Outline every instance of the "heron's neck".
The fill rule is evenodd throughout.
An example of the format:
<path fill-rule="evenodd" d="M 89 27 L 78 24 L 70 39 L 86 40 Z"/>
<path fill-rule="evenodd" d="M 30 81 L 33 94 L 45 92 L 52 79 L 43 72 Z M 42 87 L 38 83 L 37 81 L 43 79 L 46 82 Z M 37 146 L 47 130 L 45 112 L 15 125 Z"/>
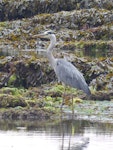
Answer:
<path fill-rule="evenodd" d="M 54 48 L 56 43 L 56 39 L 55 35 L 51 35 L 53 36 L 50 38 L 50 43 L 48 48 L 47 49 L 47 56 L 49 60 L 51 65 L 52 65 L 53 68 L 55 68 L 55 64 L 56 60 L 52 53 L 53 49 Z"/>
<path fill-rule="evenodd" d="M 52 53 L 51 52 L 47 52 L 47 56 L 50 63 L 53 68 L 55 67 L 55 60 L 56 60 Z"/>
<path fill-rule="evenodd" d="M 50 39 L 50 43 L 48 48 L 47 49 L 48 52 L 53 51 L 54 46 L 55 48 L 56 41 L 56 37 L 53 33 L 53 35 L 51 35 Z"/>

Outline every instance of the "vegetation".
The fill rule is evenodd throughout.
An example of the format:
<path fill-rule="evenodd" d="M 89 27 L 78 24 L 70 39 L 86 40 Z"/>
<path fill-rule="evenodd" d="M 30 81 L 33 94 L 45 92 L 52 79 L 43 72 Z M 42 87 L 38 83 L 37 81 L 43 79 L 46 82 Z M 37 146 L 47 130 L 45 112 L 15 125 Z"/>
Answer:
<path fill-rule="evenodd" d="M 14 0 L 2 0 L 0 3 L 0 17 L 0 67 L 0 113 L 3 118 L 29 118 L 35 116 L 38 118 L 42 118 L 52 116 L 52 113 L 59 113 L 60 111 L 59 107 L 63 100 L 63 98 L 68 110 L 72 104 L 72 96 L 74 105 L 73 104 L 79 114 L 82 106 L 86 104 L 91 106 L 91 102 L 95 107 L 82 112 L 88 115 L 93 115 L 97 106 L 97 102 L 82 101 L 87 99 L 80 91 L 80 93 L 74 89 L 67 87 L 65 90 L 64 86 L 56 84 L 57 79 L 54 72 L 48 64 L 46 58 L 35 51 L 43 47 L 45 50 L 49 42 L 45 39 L 38 39 L 35 35 L 47 29 L 48 30 L 52 29 L 56 31 L 57 40 L 58 42 L 55 49 L 61 49 L 64 53 L 53 54 L 57 57 L 65 57 L 75 65 L 83 74 L 90 87 L 92 94 L 90 100 L 102 100 L 113 101 L 113 43 L 113 5 L 111 1 L 104 0 L 100 2 L 99 0 L 89 1 L 91 0 L 81 1 L 70 1 L 66 4 L 65 0 L 61 1 L 53 1 L 47 0 L 41 1 L 35 1 L 19 0 L 14 3 Z M 107 109 L 106 107 L 96 111 L 98 116 L 99 112 L 101 112 Z M 69 55 L 64 52 L 69 51 Z M 54 83 L 50 85 L 51 82 Z"/>

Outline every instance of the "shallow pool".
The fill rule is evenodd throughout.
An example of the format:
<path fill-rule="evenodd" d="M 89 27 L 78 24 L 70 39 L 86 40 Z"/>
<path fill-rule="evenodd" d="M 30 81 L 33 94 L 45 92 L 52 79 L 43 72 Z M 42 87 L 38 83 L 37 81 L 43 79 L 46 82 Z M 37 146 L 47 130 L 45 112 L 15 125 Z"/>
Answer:
<path fill-rule="evenodd" d="M 28 150 L 113 150 L 113 124 L 107 123 L 93 123 L 88 121 L 78 120 L 68 120 L 70 119 L 61 121 L 60 120 L 54 121 L 15 121 L 11 120 L 13 121 L 6 120 L 8 121 L 1 120 L 0 123 L 0 149 L 3 150 L 19 150 L 23 149 Z M 83 139 L 89 139 L 89 142 L 86 142 L 86 144 L 81 144 Z"/>

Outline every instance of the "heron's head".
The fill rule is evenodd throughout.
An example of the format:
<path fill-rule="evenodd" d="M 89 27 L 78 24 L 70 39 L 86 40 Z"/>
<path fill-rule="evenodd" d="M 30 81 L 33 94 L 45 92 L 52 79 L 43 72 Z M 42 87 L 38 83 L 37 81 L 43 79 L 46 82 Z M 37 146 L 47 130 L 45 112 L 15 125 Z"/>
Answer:
<path fill-rule="evenodd" d="M 55 33 L 51 30 L 47 31 L 45 31 L 44 34 L 49 36 L 50 35 L 54 34 Z"/>
<path fill-rule="evenodd" d="M 55 33 L 54 32 L 50 30 L 51 31 L 45 31 L 44 33 L 40 34 L 39 33 L 39 37 L 40 37 L 44 38 L 42 37 L 47 38 L 51 39 L 55 37 Z"/>

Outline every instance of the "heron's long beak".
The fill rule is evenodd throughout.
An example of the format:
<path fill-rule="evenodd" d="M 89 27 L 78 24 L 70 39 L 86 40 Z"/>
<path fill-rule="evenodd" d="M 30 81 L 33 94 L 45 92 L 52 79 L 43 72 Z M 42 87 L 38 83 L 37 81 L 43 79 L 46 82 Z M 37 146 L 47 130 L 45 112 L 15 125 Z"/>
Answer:
<path fill-rule="evenodd" d="M 43 32 L 42 34 L 38 34 L 33 36 L 33 38 L 47 38 L 47 37 Z"/>

